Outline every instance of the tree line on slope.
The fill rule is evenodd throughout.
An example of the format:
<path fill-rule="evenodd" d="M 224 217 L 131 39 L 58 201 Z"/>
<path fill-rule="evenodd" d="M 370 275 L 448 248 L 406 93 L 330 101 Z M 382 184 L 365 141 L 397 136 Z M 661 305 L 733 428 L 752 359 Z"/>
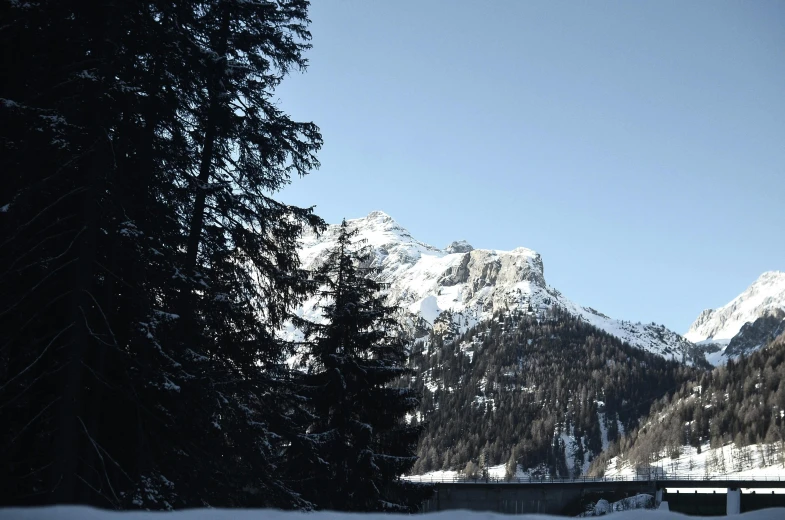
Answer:
<path fill-rule="evenodd" d="M 426 343 L 416 343 L 408 361 L 416 374 L 402 384 L 410 385 L 423 393 L 421 415 L 413 419 L 425 421 L 426 431 L 418 446 L 419 459 L 412 469 L 417 474 L 444 469 L 474 471 L 481 457 L 486 465 L 507 464 L 511 474 L 517 464 L 528 470 L 558 476 L 579 475 L 587 461 L 603 450 L 603 430 L 608 441 L 615 441 L 621 432 L 632 430 L 653 401 L 696 375 L 696 369 L 632 347 L 557 308 L 541 318 L 529 313 L 513 312 L 478 325 L 462 335 L 455 337 L 432 334 Z"/>
<path fill-rule="evenodd" d="M 698 453 L 707 446 L 717 448 L 732 444 L 733 461 L 727 464 L 713 453 L 706 471 L 721 473 L 752 468 L 751 445 L 761 445 L 762 464 L 766 465 L 785 461 L 785 335 L 780 335 L 763 348 L 747 356 L 742 355 L 683 384 L 677 391 L 654 402 L 647 417 L 641 420 L 640 426 L 610 445 L 601 457 L 596 458 L 591 468 L 593 474 L 603 474 L 609 460 L 617 455 L 624 462 L 634 465 L 645 465 L 664 457 L 679 458 L 685 445 L 695 447 Z"/>
<path fill-rule="evenodd" d="M 379 287 L 328 272 L 315 275 L 302 270 L 295 250 L 304 228 L 322 229 L 325 223 L 310 210 L 281 203 L 273 195 L 293 178 L 315 169 L 322 138 L 314 123 L 294 121 L 275 105 L 273 90 L 290 71 L 307 66 L 303 53 L 309 48 L 307 0 L 129 1 L 38 0 L 2 3 L 0 35 L 7 70 L 0 91 L 0 359 L 0 504 L 84 503 L 105 507 L 162 509 L 203 506 L 410 510 L 411 504 L 393 475 L 412 464 L 414 429 L 399 424 L 402 413 L 417 404 L 414 392 L 384 390 L 386 381 L 401 374 L 400 346 L 385 321 L 387 311 L 367 297 Z M 284 363 L 299 346 L 281 340 L 276 333 L 301 301 L 327 283 L 324 299 L 344 302 L 339 309 L 325 304 L 328 326 L 310 331 L 315 360 L 310 373 Z M 353 458 L 331 459 L 332 445 L 353 446 Z M 343 267 L 360 260 L 346 247 L 332 261 Z M 315 464 L 307 475 L 294 471 L 293 459 Z M 350 396 L 375 396 L 372 413 Z M 331 478 L 336 474 L 357 479 L 353 488 Z M 352 352 L 341 351 L 346 338 L 356 338 Z M 318 481 L 331 494 L 314 494 Z"/>

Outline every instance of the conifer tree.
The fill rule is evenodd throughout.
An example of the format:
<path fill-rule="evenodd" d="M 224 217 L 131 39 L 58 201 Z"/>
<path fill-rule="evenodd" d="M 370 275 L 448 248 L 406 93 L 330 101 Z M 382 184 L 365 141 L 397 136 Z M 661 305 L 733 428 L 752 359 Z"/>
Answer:
<path fill-rule="evenodd" d="M 282 446 L 297 438 L 302 414 L 289 369 L 283 364 L 290 348 L 274 334 L 311 289 L 307 274 L 298 267 L 297 240 L 305 226 L 319 229 L 324 223 L 309 210 L 283 204 L 271 197 L 295 175 L 304 175 L 319 164 L 314 155 L 321 145 L 321 137 L 315 124 L 295 122 L 272 102 L 273 90 L 290 70 L 307 65 L 302 53 L 309 48 L 307 1 L 250 2 L 238 0 L 186 3 L 189 20 L 190 66 L 199 73 L 180 115 L 191 124 L 195 160 L 189 166 L 186 189 L 190 198 L 184 212 L 185 243 L 182 274 L 184 282 L 176 308 L 179 319 L 177 331 L 181 350 L 192 349 L 211 360 L 202 373 L 213 389 L 197 386 L 205 402 L 220 402 L 211 422 L 220 434 L 225 460 L 235 460 L 234 467 L 209 487 L 255 488 L 258 492 L 228 505 L 262 505 L 282 507 L 302 505 L 279 478 Z M 190 422 L 189 408 L 181 408 L 183 434 L 201 427 Z M 203 443 L 212 444 L 212 437 L 206 434 Z"/>
<path fill-rule="evenodd" d="M 270 102 L 273 90 L 291 68 L 305 65 L 308 2 L 301 0 L 192 2 L 155 0 L 100 3 L 44 0 L 2 3 L 0 35 L 10 73 L 0 87 L 0 314 L 0 504 L 86 503 L 107 507 L 263 506 L 307 507 L 279 477 L 282 448 L 298 437 L 306 419 L 289 370 L 282 362 L 288 348 L 273 333 L 311 286 L 297 263 L 296 240 L 303 227 L 322 225 L 311 211 L 278 203 L 272 195 L 292 177 L 314 168 L 321 139 L 315 124 L 294 122 Z"/>
<path fill-rule="evenodd" d="M 0 441 L 4 445 L 0 459 L 1 501 L 6 503 L 81 502 L 120 505 L 119 489 L 134 484 L 135 460 L 128 456 L 138 429 L 132 426 L 136 415 L 119 412 L 137 400 L 131 380 L 141 377 L 151 382 L 157 378 L 130 360 L 132 337 L 140 338 L 139 323 L 152 312 L 150 299 L 127 274 L 144 265 L 136 226 L 127 218 L 133 202 L 121 176 L 133 153 L 133 131 L 138 91 L 127 83 L 130 63 L 138 57 L 137 41 L 130 37 L 132 24 L 142 22 L 124 1 L 93 6 L 79 2 L 43 2 L 3 4 L 2 44 L 8 51 L 10 75 L 0 89 L 0 126 L 3 130 L 0 170 L 4 171 L 0 220 L 0 318 L 4 324 L 0 336 Z"/>
<path fill-rule="evenodd" d="M 302 488 L 303 495 L 322 509 L 353 511 L 415 511 L 425 494 L 418 486 L 405 483 L 399 477 L 407 473 L 416 461 L 415 450 L 421 426 L 407 426 L 403 416 L 419 405 L 419 397 L 413 390 L 393 387 L 392 383 L 406 372 L 404 346 L 390 307 L 386 305 L 382 291 L 383 285 L 370 277 L 375 271 L 367 250 L 360 249 L 351 241 L 356 234 L 344 221 L 341 225 L 336 247 L 315 275 L 321 287 L 323 322 L 301 322 L 311 347 L 305 361 L 308 367 L 305 383 L 309 388 L 310 408 L 314 418 L 307 434 L 319 440 L 318 463 L 294 469 L 309 475 Z"/>

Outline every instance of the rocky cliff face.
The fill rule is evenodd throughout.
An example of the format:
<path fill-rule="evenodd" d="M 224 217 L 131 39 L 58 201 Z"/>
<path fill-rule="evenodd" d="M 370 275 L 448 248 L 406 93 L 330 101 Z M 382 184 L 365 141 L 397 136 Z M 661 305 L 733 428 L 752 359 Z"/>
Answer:
<path fill-rule="evenodd" d="M 745 323 L 737 334 L 730 340 L 724 353 L 726 357 L 736 357 L 743 354 L 748 354 L 764 346 L 785 332 L 785 310 L 778 308 L 766 310 L 765 314 L 752 322 Z"/>
<path fill-rule="evenodd" d="M 595 326 L 637 347 L 668 357 L 688 360 L 695 352 L 695 347 L 681 336 L 659 325 L 632 323 L 610 318 L 593 309 L 575 304 L 545 282 L 543 260 L 537 252 L 522 247 L 509 251 L 475 249 L 465 241 L 453 242 L 443 250 L 420 242 L 384 212 L 376 211 L 363 218 L 348 221 L 349 226 L 359 232 L 358 240 L 363 240 L 373 251 L 373 263 L 381 267 L 378 279 L 389 284 L 389 298 L 421 333 L 438 322 L 441 328 L 461 332 L 496 313 L 516 310 L 543 314 L 553 307 L 559 307 Z M 302 240 L 301 257 L 304 267 L 311 268 L 323 262 L 327 251 L 335 244 L 339 226 L 331 226 L 322 235 L 308 234 Z M 315 300 L 310 300 L 298 311 L 303 315 L 317 320 L 319 315 Z M 287 335 L 296 337 L 298 332 L 291 328 L 286 331 Z"/>

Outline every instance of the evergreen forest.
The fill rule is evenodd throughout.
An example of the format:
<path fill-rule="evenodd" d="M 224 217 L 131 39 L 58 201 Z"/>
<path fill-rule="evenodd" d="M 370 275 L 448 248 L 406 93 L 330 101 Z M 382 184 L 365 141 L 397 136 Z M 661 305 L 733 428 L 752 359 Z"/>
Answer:
<path fill-rule="evenodd" d="M 646 465 L 662 457 L 678 458 L 684 447 L 690 446 L 699 450 L 731 445 L 731 461 L 727 462 L 713 454 L 709 461 L 710 472 L 719 474 L 752 469 L 752 449 L 758 449 L 761 454 L 760 462 L 768 465 L 781 464 L 785 467 L 785 347 L 785 335 L 781 335 L 748 356 L 742 355 L 711 371 L 701 372 L 673 392 L 655 401 L 646 417 L 642 418 L 638 427 L 612 442 L 605 453 L 596 459 L 590 470 L 592 474 L 602 475 L 609 459 L 618 456 L 624 462 L 635 465 Z"/>
<path fill-rule="evenodd" d="M 426 422 L 426 432 L 418 447 L 419 459 L 413 469 L 417 474 L 442 469 L 467 470 L 469 474 L 489 465 L 508 464 L 513 475 L 517 464 L 534 475 L 566 477 L 582 474 L 592 459 L 603 451 L 604 443 L 616 441 L 620 434 L 637 427 L 639 418 L 647 413 L 652 402 L 673 391 L 699 374 L 698 369 L 634 348 L 557 308 L 545 314 L 510 312 L 478 325 L 461 335 L 452 333 L 432 334 L 427 341 L 414 343 L 408 362 L 415 374 L 401 383 L 410 385 L 423 394 L 422 408 L 412 420 Z"/>

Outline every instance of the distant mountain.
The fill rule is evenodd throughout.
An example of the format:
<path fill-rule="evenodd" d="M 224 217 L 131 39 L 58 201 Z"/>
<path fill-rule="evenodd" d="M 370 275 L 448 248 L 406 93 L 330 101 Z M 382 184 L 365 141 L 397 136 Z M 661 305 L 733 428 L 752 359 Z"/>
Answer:
<path fill-rule="evenodd" d="M 696 353 L 695 346 L 678 334 L 661 325 L 634 323 L 611 318 L 591 308 L 576 304 L 546 283 L 542 258 L 536 251 L 522 247 L 510 251 L 475 249 L 465 241 L 456 241 L 442 249 L 420 242 L 388 215 L 380 211 L 374 211 L 365 217 L 348 221 L 350 227 L 359 230 L 358 240 L 362 240 L 373 249 L 374 264 L 381 267 L 380 280 L 389 284 L 389 292 L 393 303 L 400 307 L 412 325 L 417 337 L 425 337 L 434 326 L 452 329 L 452 333 L 461 334 L 480 322 L 488 320 L 496 313 L 515 310 L 530 311 L 541 314 L 550 309 L 558 308 L 636 347 L 671 359 L 702 359 L 702 354 Z M 326 252 L 335 245 L 338 226 L 333 225 L 320 235 L 310 233 L 303 238 L 300 253 L 304 268 L 314 268 L 324 261 Z M 306 301 L 299 313 L 318 320 L 317 300 Z M 291 326 L 286 332 L 290 337 L 297 337 L 298 331 Z"/>
<path fill-rule="evenodd" d="M 685 338 L 695 343 L 715 343 L 721 346 L 721 350 L 710 356 L 709 360 L 714 364 L 722 363 L 731 357 L 756 350 L 781 332 L 785 315 L 785 272 L 777 271 L 770 271 L 764 273 L 742 293 L 723 307 L 703 311 L 685 334 Z"/>

